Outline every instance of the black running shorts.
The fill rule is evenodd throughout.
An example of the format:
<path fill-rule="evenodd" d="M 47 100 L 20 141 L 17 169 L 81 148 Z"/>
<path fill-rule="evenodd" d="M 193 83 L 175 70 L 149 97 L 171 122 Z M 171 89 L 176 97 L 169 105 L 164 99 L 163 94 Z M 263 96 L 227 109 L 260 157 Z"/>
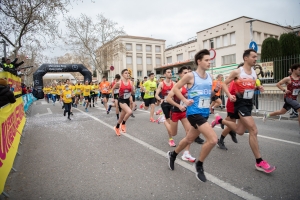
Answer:
<path fill-rule="evenodd" d="M 191 125 L 196 129 L 199 128 L 196 126 L 200 126 L 207 122 L 208 118 L 209 117 L 203 117 L 203 116 L 199 114 L 196 114 L 192 115 L 188 115 L 187 118 Z"/>
<path fill-rule="evenodd" d="M 291 109 L 292 107 L 296 112 L 300 107 L 300 105 L 298 101 L 296 100 L 294 100 L 290 98 L 286 97 L 287 98 L 284 98 L 285 105 L 284 103 L 283 108 L 287 110 L 287 111 Z"/>

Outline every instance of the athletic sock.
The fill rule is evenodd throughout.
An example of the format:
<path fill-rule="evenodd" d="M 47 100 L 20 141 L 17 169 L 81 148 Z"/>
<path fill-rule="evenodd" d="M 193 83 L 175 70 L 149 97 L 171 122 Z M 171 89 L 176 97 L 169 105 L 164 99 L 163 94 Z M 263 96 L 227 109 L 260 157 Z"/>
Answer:
<path fill-rule="evenodd" d="M 222 143 L 225 138 L 225 136 L 221 135 L 220 139 L 220 143 L 221 141 Z"/>
<path fill-rule="evenodd" d="M 199 161 L 197 161 L 196 165 L 199 166 L 203 166 L 203 162 Z"/>
<path fill-rule="evenodd" d="M 175 149 L 171 154 L 172 157 L 176 158 L 177 154 L 178 155 L 175 151 Z"/>
<path fill-rule="evenodd" d="M 116 128 L 119 128 L 120 126 L 119 122 L 116 126 Z"/>
<path fill-rule="evenodd" d="M 123 121 L 122 124 L 125 125 L 126 121 Z"/>
<path fill-rule="evenodd" d="M 263 162 L 262 158 L 258 158 L 257 160 L 256 158 L 256 163 L 259 164 L 262 160 Z"/>
<path fill-rule="evenodd" d="M 118 120 L 119 118 L 119 114 L 116 114 L 117 118 Z"/>

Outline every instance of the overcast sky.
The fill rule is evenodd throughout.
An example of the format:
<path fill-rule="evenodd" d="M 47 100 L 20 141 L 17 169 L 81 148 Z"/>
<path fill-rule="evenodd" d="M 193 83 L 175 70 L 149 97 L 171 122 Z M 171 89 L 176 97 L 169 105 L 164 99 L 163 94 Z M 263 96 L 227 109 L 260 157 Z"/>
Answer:
<path fill-rule="evenodd" d="M 106 17 L 118 23 L 119 26 L 123 26 L 125 31 L 129 35 L 151 37 L 158 39 L 166 39 L 166 46 L 173 45 L 180 41 L 185 42 L 190 38 L 196 36 L 196 32 L 242 16 L 254 18 L 276 24 L 293 26 L 300 25 L 300 0 L 252 0 L 248 1 L 242 0 L 213 0 L 209 1 L 199 0 L 110 0 L 82 0 L 82 2 L 75 3 L 68 14 L 78 18 L 81 12 L 93 17 L 101 13 Z M 54 56 L 61 56 L 66 52 L 56 48 L 55 53 L 50 53 Z M 252 25 L 255 27 L 255 23 Z"/>

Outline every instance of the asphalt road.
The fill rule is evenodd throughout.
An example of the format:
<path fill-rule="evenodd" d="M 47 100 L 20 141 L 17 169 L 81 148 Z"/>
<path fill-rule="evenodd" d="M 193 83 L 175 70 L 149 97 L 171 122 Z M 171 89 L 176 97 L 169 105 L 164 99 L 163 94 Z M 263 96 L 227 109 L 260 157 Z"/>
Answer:
<path fill-rule="evenodd" d="M 174 172 L 168 169 L 167 163 L 166 152 L 175 148 L 168 146 L 168 139 L 166 130 L 163 124 L 149 123 L 149 113 L 139 109 L 134 112 L 136 118 L 130 118 L 127 122 L 127 133 L 117 137 L 112 128 L 116 123 L 116 116 L 113 108 L 108 116 L 101 104 L 85 113 L 82 106 L 73 110 L 74 115 L 70 121 L 62 115 L 63 111 L 58 103 L 54 106 L 39 99 L 32 107 L 27 117 L 27 122 L 19 148 L 20 156 L 17 156 L 14 165 L 17 171 L 10 174 L 4 190 L 10 195 L 10 199 L 231 199 L 300 199 L 300 138 L 298 122 L 293 120 L 282 120 L 274 119 L 263 123 L 261 117 L 255 117 L 259 132 L 259 144 L 263 159 L 276 166 L 277 170 L 271 174 L 267 174 L 257 171 L 254 166 L 255 160 L 248 143 L 248 134 L 238 137 L 238 144 L 233 143 L 229 137 L 225 139 L 226 151 L 215 147 L 205 161 L 204 166 L 205 172 L 208 179 L 206 183 L 199 182 L 195 177 L 193 164 L 181 160 L 181 153 L 177 158 Z M 201 145 L 193 142 L 190 152 L 194 157 L 198 157 Z M 184 136 L 183 128 L 180 124 L 178 134 L 174 139 L 177 144 Z M 221 131 L 219 126 L 215 130 L 219 138 Z M 220 114 L 224 117 L 225 113 L 221 111 Z"/>

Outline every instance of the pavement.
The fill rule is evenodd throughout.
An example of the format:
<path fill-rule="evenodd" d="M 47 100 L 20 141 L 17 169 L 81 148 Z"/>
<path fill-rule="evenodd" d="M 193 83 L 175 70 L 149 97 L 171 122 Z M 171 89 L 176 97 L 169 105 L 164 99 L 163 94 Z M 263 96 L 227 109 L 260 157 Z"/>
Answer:
<path fill-rule="evenodd" d="M 71 121 L 64 117 L 62 107 L 57 101 L 55 106 L 47 103 L 43 100 L 39 100 L 32 105 L 27 116 L 27 121 L 19 149 L 20 156 L 16 157 L 14 167 L 17 171 L 10 174 L 6 183 L 5 192 L 13 199 L 135 199 L 263 199 L 300 199 L 300 158 L 300 138 L 298 121 L 292 120 L 279 120 L 275 118 L 263 123 L 260 115 L 254 116 L 259 132 L 258 137 L 262 158 L 278 168 L 272 174 L 266 174 L 255 169 L 255 160 L 249 145 L 248 133 L 237 137 L 238 143 L 233 143 L 230 137 L 225 138 L 226 151 L 215 147 L 204 162 L 204 168 L 208 181 L 204 183 L 197 180 L 193 164 L 181 160 L 181 153 L 177 158 L 174 172 L 168 168 L 166 153 L 175 149 L 168 145 L 168 137 L 164 125 L 149 122 L 149 112 L 139 109 L 134 112 L 135 117 L 127 120 L 127 133 L 117 137 L 112 128 L 117 122 L 114 108 L 108 115 L 100 101 L 96 108 L 90 108 L 88 112 L 84 112 L 84 107 L 73 108 L 74 115 Z M 193 142 L 190 152 L 194 157 L 198 157 L 202 145 Z M 180 123 L 178 133 L 174 138 L 176 145 L 186 135 Z M 214 129 L 219 138 L 222 130 L 219 125 Z M 225 111 L 216 110 L 221 116 L 226 117 Z M 212 121 L 212 115 L 208 122 Z M 5 199 L 2 195 L 0 199 Z"/>

